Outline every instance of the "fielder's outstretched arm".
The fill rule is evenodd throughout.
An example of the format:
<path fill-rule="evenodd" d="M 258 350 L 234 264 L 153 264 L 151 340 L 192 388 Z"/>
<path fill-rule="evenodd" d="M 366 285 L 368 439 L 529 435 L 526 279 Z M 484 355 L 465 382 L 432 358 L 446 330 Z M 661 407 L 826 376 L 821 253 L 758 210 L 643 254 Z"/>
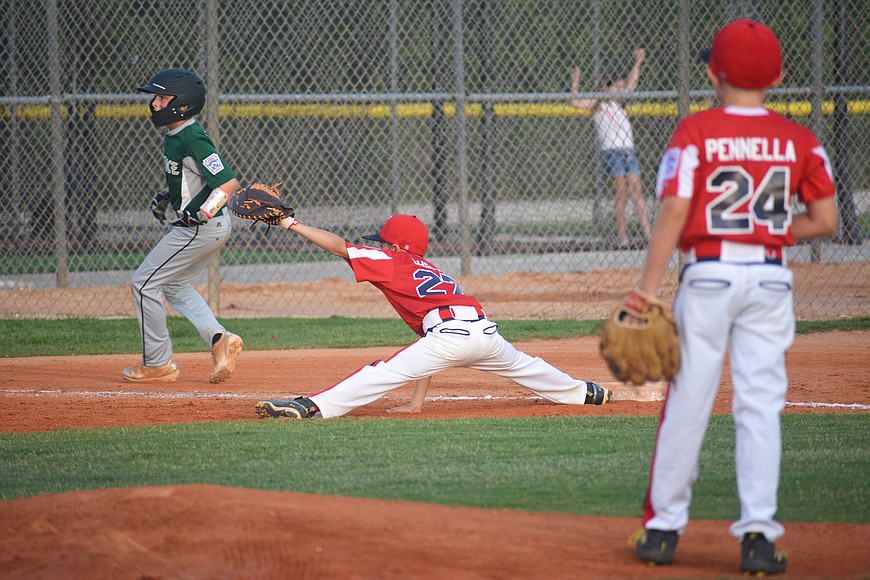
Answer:
<path fill-rule="evenodd" d="M 346 241 L 339 236 L 330 232 L 300 223 L 294 218 L 285 218 L 281 223 L 282 226 L 302 236 L 323 249 L 341 258 L 348 258 L 347 245 Z"/>

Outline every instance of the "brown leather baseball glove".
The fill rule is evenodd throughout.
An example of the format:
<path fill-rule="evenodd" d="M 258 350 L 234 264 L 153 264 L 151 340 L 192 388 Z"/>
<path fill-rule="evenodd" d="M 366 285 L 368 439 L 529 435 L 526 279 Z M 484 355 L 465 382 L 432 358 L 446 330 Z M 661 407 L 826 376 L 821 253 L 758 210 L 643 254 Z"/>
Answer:
<path fill-rule="evenodd" d="M 670 380 L 678 370 L 680 362 L 679 338 L 671 306 L 639 290 L 633 290 L 622 305 L 615 309 L 603 326 L 600 338 L 600 353 L 617 379 L 625 383 L 641 385 L 649 381 Z"/>
<path fill-rule="evenodd" d="M 241 189 L 234 194 L 230 202 L 230 209 L 233 214 L 241 218 L 264 222 L 269 225 L 278 225 L 281 220 L 288 217 L 295 217 L 295 210 L 282 200 L 278 189 L 284 182 L 280 182 L 270 187 L 261 183 L 255 183 L 248 187 Z"/>

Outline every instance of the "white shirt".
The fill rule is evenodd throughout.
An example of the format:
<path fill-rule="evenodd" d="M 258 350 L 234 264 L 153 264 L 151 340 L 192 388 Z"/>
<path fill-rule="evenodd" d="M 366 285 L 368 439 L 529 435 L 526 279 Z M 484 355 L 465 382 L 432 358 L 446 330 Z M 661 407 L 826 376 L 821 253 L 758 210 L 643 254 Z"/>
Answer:
<path fill-rule="evenodd" d="M 603 101 L 595 110 L 592 117 L 602 150 L 613 149 L 633 149 L 633 131 L 625 111 L 621 105 L 614 101 Z"/>

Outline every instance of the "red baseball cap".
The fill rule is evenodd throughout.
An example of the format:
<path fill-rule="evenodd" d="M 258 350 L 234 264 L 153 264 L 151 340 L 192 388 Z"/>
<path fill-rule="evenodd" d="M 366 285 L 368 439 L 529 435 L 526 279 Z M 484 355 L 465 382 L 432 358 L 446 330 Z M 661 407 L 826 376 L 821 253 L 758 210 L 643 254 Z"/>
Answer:
<path fill-rule="evenodd" d="M 404 250 L 423 257 L 428 249 L 428 231 L 425 225 L 415 216 L 403 214 L 398 214 L 390 217 L 377 234 L 363 235 L 363 239 L 397 245 Z"/>
<path fill-rule="evenodd" d="M 721 80 L 736 87 L 746 89 L 765 89 L 771 87 L 781 74 L 782 68 L 782 53 L 780 44 L 774 32 L 763 24 L 747 19 L 741 19 L 729 23 L 719 30 L 715 36 L 711 47 L 702 51 L 700 57 L 707 62 L 712 72 Z"/>

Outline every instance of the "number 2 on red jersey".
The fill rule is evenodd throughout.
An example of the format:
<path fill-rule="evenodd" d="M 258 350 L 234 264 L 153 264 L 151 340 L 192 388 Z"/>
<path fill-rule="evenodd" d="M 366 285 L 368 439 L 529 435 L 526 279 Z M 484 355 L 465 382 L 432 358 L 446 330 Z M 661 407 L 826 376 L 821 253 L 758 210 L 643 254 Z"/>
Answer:
<path fill-rule="evenodd" d="M 741 234 L 752 233 L 756 226 L 767 227 L 770 234 L 779 235 L 787 233 L 792 220 L 792 208 L 789 192 L 790 168 L 778 166 L 770 167 L 757 188 L 751 175 L 742 166 L 725 166 L 717 169 L 707 179 L 707 191 L 718 195 L 706 206 L 706 216 L 708 231 L 712 234 Z"/>
<path fill-rule="evenodd" d="M 417 295 L 422 298 L 429 295 L 438 294 L 450 294 L 452 295 L 463 294 L 457 282 L 451 277 L 440 271 L 436 272 L 424 269 L 419 269 L 414 272 L 413 276 L 415 280 L 423 280 L 417 287 Z"/>

